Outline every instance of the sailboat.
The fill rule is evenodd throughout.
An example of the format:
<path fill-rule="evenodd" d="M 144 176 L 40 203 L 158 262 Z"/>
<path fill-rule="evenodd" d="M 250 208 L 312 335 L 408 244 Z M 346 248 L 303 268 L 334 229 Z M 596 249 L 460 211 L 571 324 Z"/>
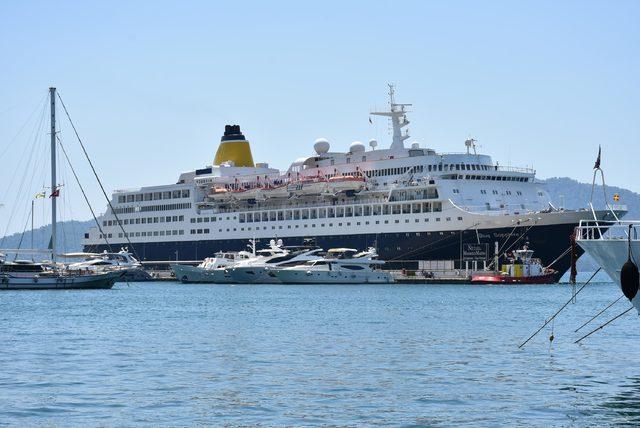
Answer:
<path fill-rule="evenodd" d="M 51 115 L 51 188 L 53 193 L 50 198 L 51 204 L 51 261 L 39 263 L 25 260 L 7 261 L 4 255 L 0 253 L 0 290 L 37 290 L 60 289 L 111 289 L 114 284 L 125 272 L 119 269 L 111 271 L 97 273 L 93 272 L 68 270 L 65 265 L 57 262 L 56 244 L 57 220 L 56 216 L 57 202 L 56 194 L 58 187 L 56 181 L 56 107 L 55 103 L 56 87 L 49 88 Z"/>

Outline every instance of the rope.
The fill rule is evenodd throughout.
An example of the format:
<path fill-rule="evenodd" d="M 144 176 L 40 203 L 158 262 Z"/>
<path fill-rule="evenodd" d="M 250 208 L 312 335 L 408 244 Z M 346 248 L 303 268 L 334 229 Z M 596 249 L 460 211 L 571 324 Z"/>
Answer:
<path fill-rule="evenodd" d="M 59 92 L 56 92 L 74 132 L 77 139 L 90 166 L 94 175 L 107 202 L 111 211 L 115 217 L 116 221 L 123 233 L 123 235 L 127 241 L 135 257 L 140 260 L 133 245 L 130 240 L 128 235 L 125 230 L 111 202 L 91 160 L 73 122 L 71 119 L 65 104 L 61 97 Z"/>
<path fill-rule="evenodd" d="M 591 318 L 575 330 L 573 332 L 577 332 L 592 321 L 611 307 L 619 301 L 625 295 L 622 295 L 619 297 Z"/>
<path fill-rule="evenodd" d="M 567 306 L 574 300 L 575 296 L 581 292 L 585 288 L 601 269 L 602 268 L 598 268 L 589 279 L 586 283 L 582 285 L 580 289 L 578 289 L 576 293 L 572 295 L 572 296 L 554 315 L 550 318 L 535 332 L 526 340 L 517 347 L 522 348 L 526 344 L 534 337 L 545 327 Z"/>
<path fill-rule="evenodd" d="M 605 323 L 582 337 L 574 342 L 576 344 L 588 337 L 594 333 L 602 329 L 607 325 L 626 314 L 627 313 L 633 309 L 634 309 L 634 306 L 631 306 L 631 307 L 621 313 Z"/>
<path fill-rule="evenodd" d="M 80 189 L 84 199 L 93 216 L 94 220 L 108 247 L 110 252 L 113 252 L 110 244 L 105 233 L 103 231 L 100 224 L 90 203 L 87 196 L 73 167 L 71 163 L 65 148 L 64 147 L 60 138 L 56 136 L 56 138 L 68 163 L 75 179 Z"/>

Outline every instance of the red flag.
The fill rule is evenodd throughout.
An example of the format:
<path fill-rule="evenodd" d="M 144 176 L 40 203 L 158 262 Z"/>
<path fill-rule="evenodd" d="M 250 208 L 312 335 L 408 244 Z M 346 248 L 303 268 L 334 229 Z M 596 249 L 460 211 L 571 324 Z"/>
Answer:
<path fill-rule="evenodd" d="M 59 197 L 60 193 L 60 189 L 58 188 L 56 189 L 51 193 L 49 197 L 51 197 L 49 198 Z"/>

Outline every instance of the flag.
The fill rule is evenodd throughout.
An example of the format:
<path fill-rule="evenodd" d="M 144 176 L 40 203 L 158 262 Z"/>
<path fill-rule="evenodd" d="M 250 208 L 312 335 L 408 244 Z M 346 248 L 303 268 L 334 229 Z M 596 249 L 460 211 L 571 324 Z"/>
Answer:
<path fill-rule="evenodd" d="M 597 157 L 594 167 L 594 169 L 598 169 L 600 168 L 601 160 L 601 147 L 599 146 L 598 156 Z"/>
<path fill-rule="evenodd" d="M 370 116 L 369 119 L 369 123 L 372 124 L 372 120 Z"/>
<path fill-rule="evenodd" d="M 41 192 L 36 194 L 35 197 L 36 199 L 45 198 L 46 196 L 46 192 L 44 191 Z"/>
<path fill-rule="evenodd" d="M 50 196 L 50 198 L 59 197 L 60 193 L 60 189 L 58 188 L 57 188 L 50 194 L 49 198 Z"/>

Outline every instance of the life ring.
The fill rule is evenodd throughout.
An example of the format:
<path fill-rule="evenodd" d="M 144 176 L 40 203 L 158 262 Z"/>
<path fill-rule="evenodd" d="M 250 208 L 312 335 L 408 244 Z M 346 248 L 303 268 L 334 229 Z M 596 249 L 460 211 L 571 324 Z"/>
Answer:
<path fill-rule="evenodd" d="M 38 283 L 39 277 L 40 276 L 36 275 L 33 277 L 33 282 L 36 283 Z"/>

